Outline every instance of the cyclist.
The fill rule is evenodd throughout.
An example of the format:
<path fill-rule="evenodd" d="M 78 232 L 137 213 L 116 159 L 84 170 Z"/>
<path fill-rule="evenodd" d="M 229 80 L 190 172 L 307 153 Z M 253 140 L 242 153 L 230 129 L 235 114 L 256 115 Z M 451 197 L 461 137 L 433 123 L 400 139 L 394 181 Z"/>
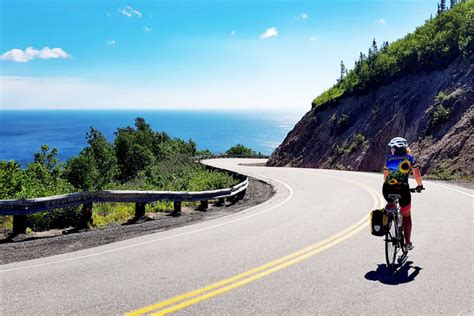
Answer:
<path fill-rule="evenodd" d="M 401 196 L 399 202 L 403 219 L 402 224 L 404 232 L 407 250 L 413 250 L 413 244 L 410 239 L 412 226 L 411 215 L 411 196 L 408 181 L 408 177 L 411 171 L 413 172 L 417 185 L 416 190 L 419 192 L 424 189 L 422 181 L 421 173 L 415 159 L 411 154 L 407 141 L 401 137 L 394 137 L 387 146 L 391 146 L 391 155 L 387 156 L 384 168 L 384 179 L 385 179 L 382 190 L 384 197 L 388 203 L 387 208 L 393 208 L 393 200 L 388 197 L 389 194 L 397 194 Z"/>

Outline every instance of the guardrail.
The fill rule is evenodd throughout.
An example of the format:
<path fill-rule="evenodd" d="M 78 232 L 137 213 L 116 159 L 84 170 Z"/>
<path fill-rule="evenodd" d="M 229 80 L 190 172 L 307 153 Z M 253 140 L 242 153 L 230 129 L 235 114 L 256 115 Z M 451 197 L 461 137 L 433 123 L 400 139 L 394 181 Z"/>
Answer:
<path fill-rule="evenodd" d="M 221 169 L 240 181 L 237 185 L 227 188 L 215 190 L 194 192 L 152 191 L 134 191 L 112 190 L 104 190 L 92 192 L 80 192 L 62 195 L 28 199 L 6 200 L 0 200 L 0 215 L 13 215 L 13 235 L 15 235 L 26 232 L 26 215 L 61 208 L 82 205 L 82 214 L 81 221 L 78 228 L 88 228 L 92 223 L 92 219 L 93 203 L 121 202 L 124 203 L 135 203 L 135 213 L 134 220 L 138 219 L 145 215 L 145 204 L 158 201 L 169 201 L 174 203 L 174 209 L 171 215 L 178 216 L 181 214 L 181 202 L 200 202 L 199 209 L 203 211 L 207 210 L 209 200 L 217 200 L 220 205 L 224 204 L 226 199 L 232 200 L 234 202 L 244 197 L 248 187 L 249 181 L 247 177 L 231 171 Z M 206 165 L 208 169 L 215 170 L 218 169 Z"/>

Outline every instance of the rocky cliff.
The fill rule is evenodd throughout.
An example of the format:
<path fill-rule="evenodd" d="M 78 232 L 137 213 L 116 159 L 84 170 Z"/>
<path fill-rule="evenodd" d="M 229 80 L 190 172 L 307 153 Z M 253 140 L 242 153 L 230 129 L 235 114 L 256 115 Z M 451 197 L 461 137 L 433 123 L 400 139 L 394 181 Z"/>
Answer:
<path fill-rule="evenodd" d="M 414 155 L 421 164 L 422 172 L 444 178 L 457 177 L 472 178 L 473 173 L 474 139 L 473 135 L 474 107 L 474 66 L 472 61 L 458 59 L 445 69 L 405 76 L 385 86 L 370 90 L 366 94 L 343 97 L 335 102 L 318 107 L 313 107 L 296 125 L 283 142 L 274 152 L 268 162 L 268 166 L 284 166 L 330 168 L 366 171 L 380 171 L 389 150 L 387 144 L 392 137 L 399 136 L 407 138 Z"/>

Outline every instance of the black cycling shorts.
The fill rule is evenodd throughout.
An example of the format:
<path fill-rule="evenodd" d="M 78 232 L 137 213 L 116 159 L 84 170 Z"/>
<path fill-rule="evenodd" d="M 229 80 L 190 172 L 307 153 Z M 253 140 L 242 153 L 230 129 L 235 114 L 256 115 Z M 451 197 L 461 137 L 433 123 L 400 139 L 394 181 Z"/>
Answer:
<path fill-rule="evenodd" d="M 401 196 L 400 200 L 399 201 L 401 207 L 403 207 L 407 206 L 411 204 L 411 194 L 409 189 L 409 185 L 404 183 L 401 184 L 391 185 L 387 183 L 384 183 L 382 189 L 383 195 L 386 201 L 390 203 L 394 201 L 393 200 L 388 198 L 389 193 L 390 194 L 397 194 Z"/>

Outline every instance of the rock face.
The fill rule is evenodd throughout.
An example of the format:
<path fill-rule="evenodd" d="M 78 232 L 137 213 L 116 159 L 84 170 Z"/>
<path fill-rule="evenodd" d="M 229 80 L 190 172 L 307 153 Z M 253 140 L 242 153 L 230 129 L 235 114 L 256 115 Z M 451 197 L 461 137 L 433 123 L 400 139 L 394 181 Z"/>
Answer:
<path fill-rule="evenodd" d="M 371 90 L 368 94 L 344 97 L 334 103 L 311 109 L 296 125 L 283 142 L 274 152 L 267 163 L 270 166 L 283 166 L 329 168 L 365 171 L 382 171 L 385 156 L 390 152 L 387 144 L 392 137 L 401 136 L 408 140 L 414 155 L 420 163 L 423 173 L 472 178 L 474 149 L 473 125 L 474 117 L 474 64 L 468 61 L 457 60 L 445 69 L 428 73 L 405 76 L 385 86 Z"/>

